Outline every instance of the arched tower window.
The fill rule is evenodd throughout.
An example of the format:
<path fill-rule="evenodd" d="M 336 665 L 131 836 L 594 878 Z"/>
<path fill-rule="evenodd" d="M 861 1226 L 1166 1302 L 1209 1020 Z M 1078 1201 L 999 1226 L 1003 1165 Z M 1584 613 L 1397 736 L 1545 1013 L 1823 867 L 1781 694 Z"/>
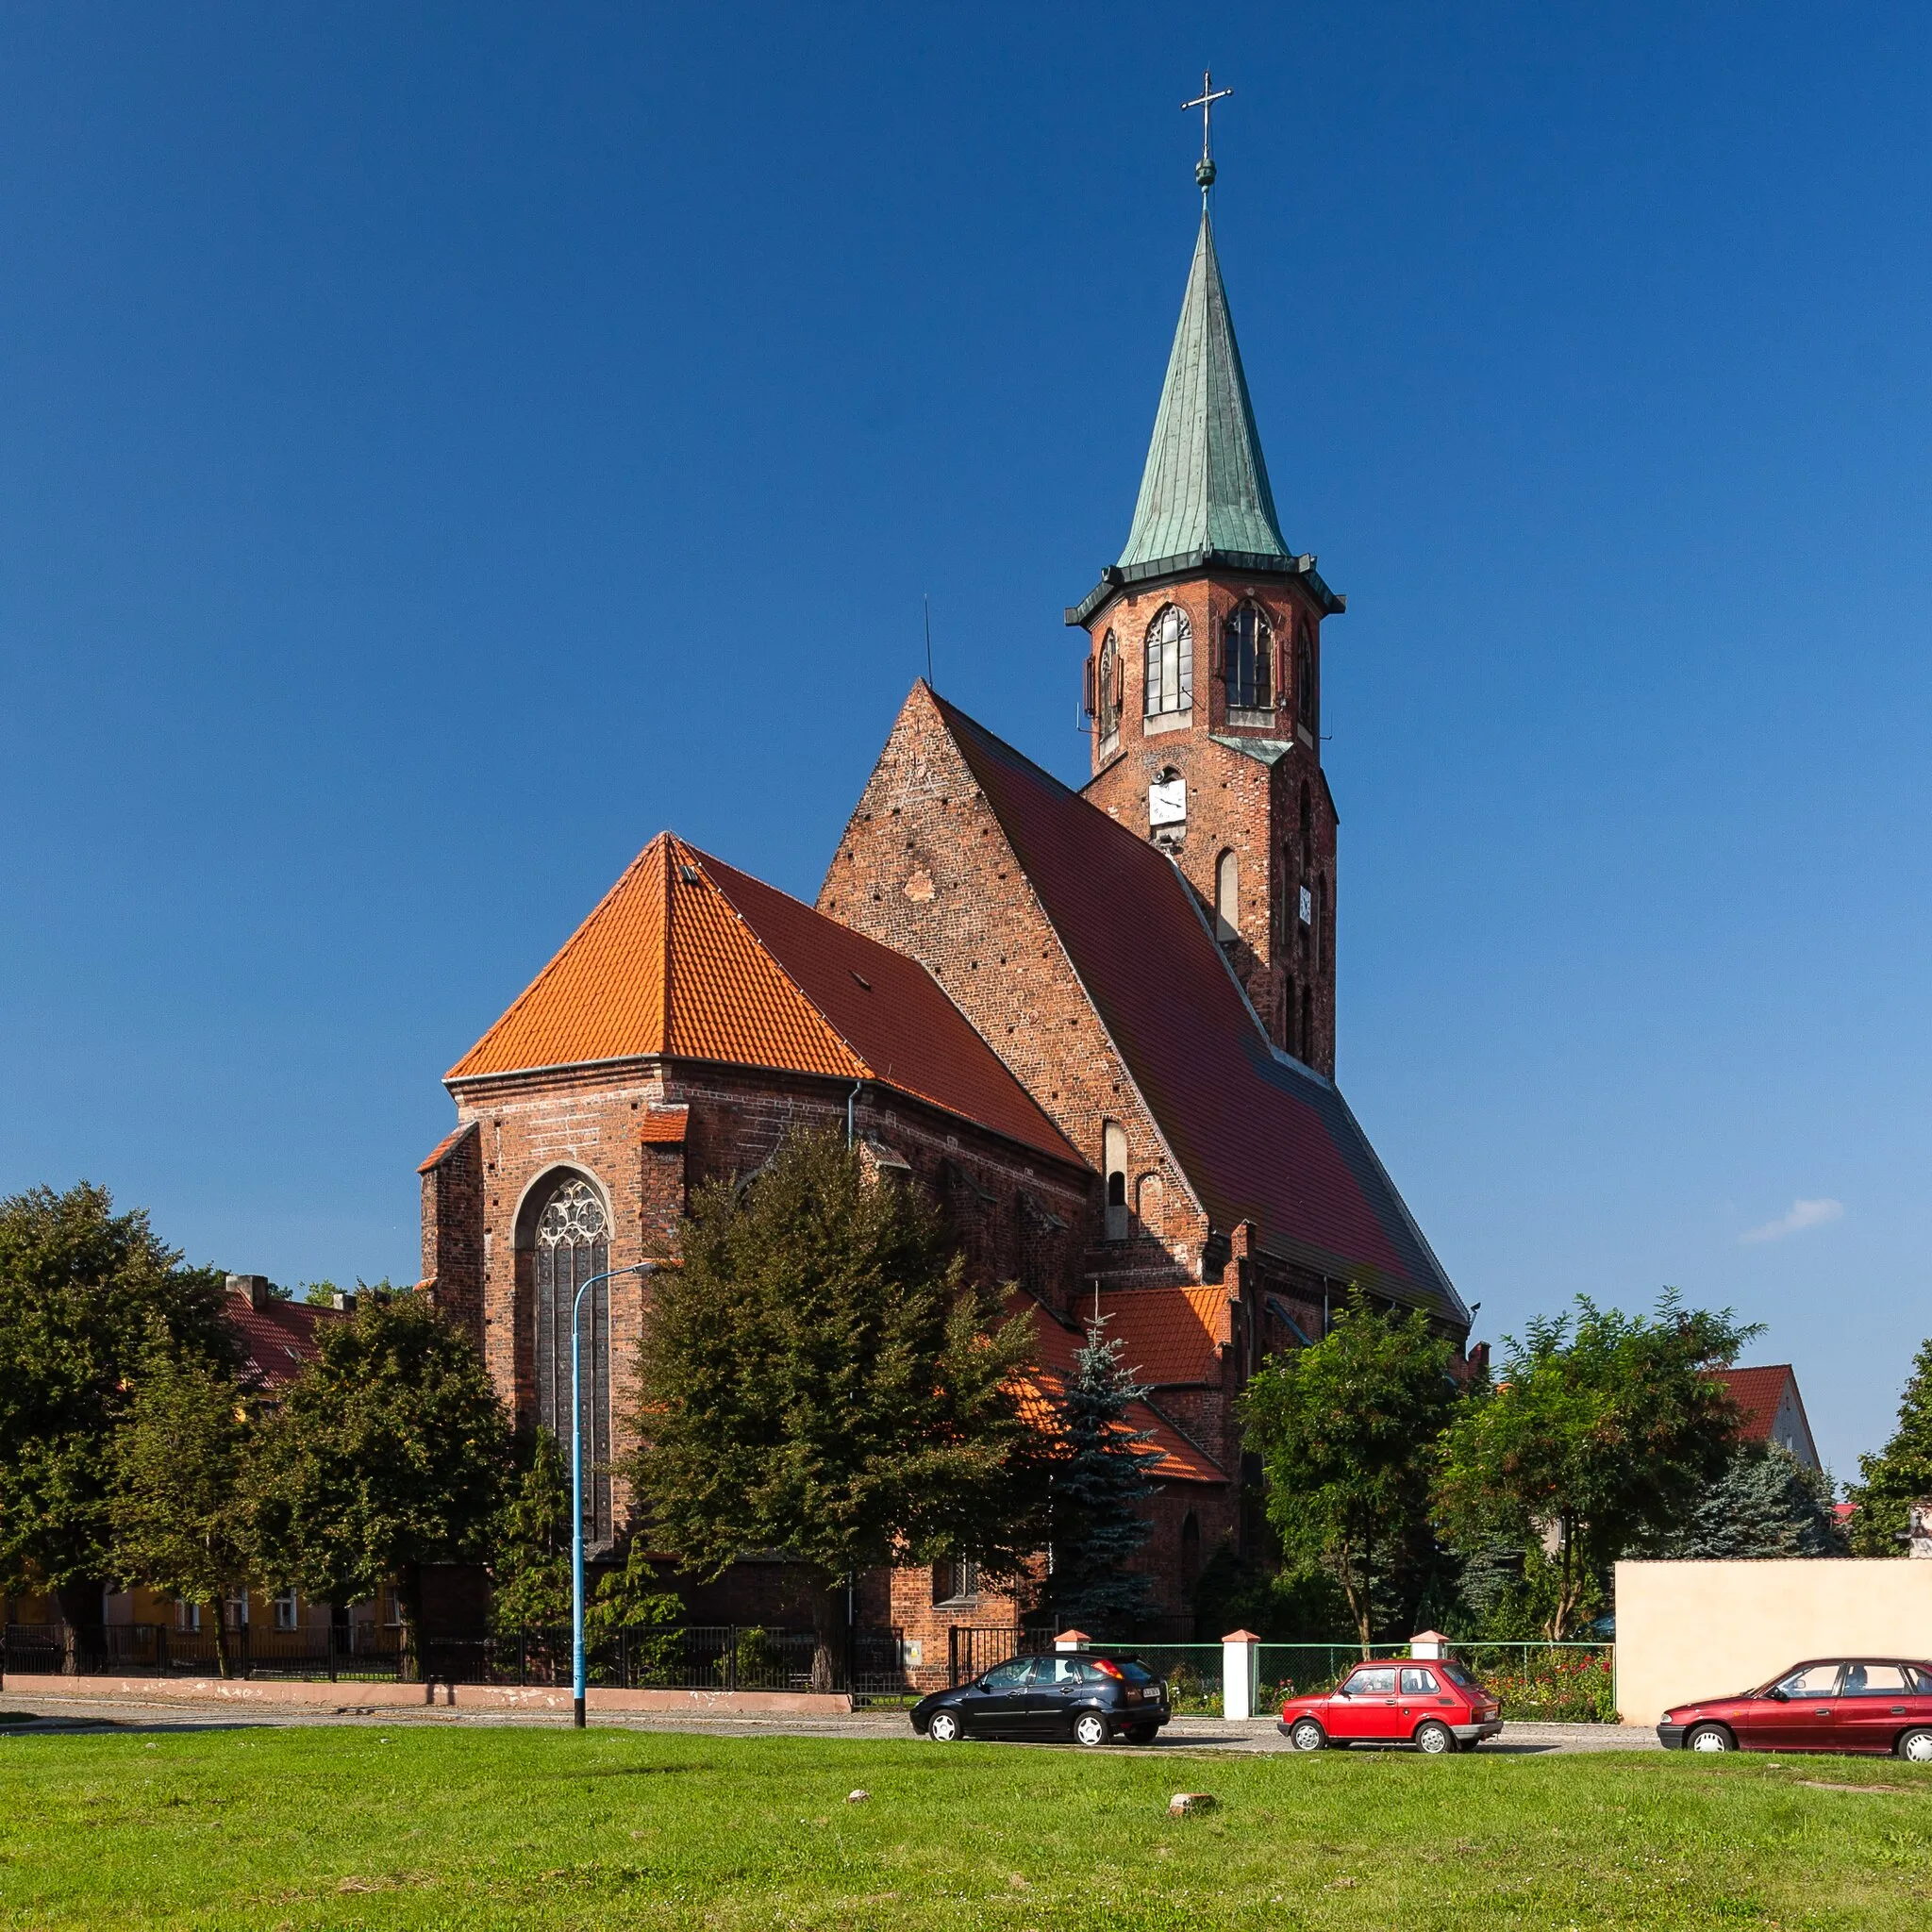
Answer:
<path fill-rule="evenodd" d="M 572 1309 L 578 1291 L 608 1269 L 608 1223 L 601 1196 L 584 1175 L 568 1173 L 558 1175 L 536 1214 L 532 1243 L 537 1421 L 557 1438 L 568 1461 L 571 1439 Z M 612 1541 L 609 1301 L 608 1281 L 600 1281 L 584 1295 L 578 1317 L 581 1354 L 580 1413 L 585 1477 L 583 1523 L 587 1544 L 607 1548 Z"/>
<path fill-rule="evenodd" d="M 1224 632 L 1224 671 L 1227 705 L 1230 708 L 1248 709 L 1266 708 L 1272 705 L 1272 633 L 1263 613 L 1252 604 L 1244 604 L 1231 614 Z"/>
<path fill-rule="evenodd" d="M 1120 721 L 1121 675 L 1120 656 L 1114 632 L 1108 630 L 1098 658 L 1095 714 L 1099 734 L 1103 739 L 1111 737 L 1118 731 Z"/>
<path fill-rule="evenodd" d="M 1123 1241 L 1128 1238 L 1128 1211 L 1126 1160 L 1127 1153 L 1126 1139 L 1124 1128 L 1117 1122 L 1104 1121 L 1103 1125 L 1103 1172 L 1105 1187 L 1105 1238 L 1109 1241 Z"/>
<path fill-rule="evenodd" d="M 1163 1233 L 1164 1191 L 1162 1180 L 1158 1174 L 1148 1174 L 1140 1178 L 1137 1192 L 1137 1212 L 1141 1232 L 1158 1238 Z"/>
<path fill-rule="evenodd" d="M 1319 737 L 1319 708 L 1313 643 L 1309 630 L 1305 623 L 1298 626 L 1296 652 L 1296 703 L 1298 723 L 1307 728 L 1311 737 Z"/>
<path fill-rule="evenodd" d="M 1189 710 L 1192 705 L 1192 638 L 1191 623 L 1178 606 L 1169 604 L 1157 614 L 1146 634 L 1145 655 L 1144 712 L 1148 717 Z"/>
<path fill-rule="evenodd" d="M 1241 928 L 1239 884 L 1239 860 L 1236 853 L 1229 849 L 1222 853 L 1217 863 L 1215 877 L 1215 906 L 1217 937 L 1224 941 L 1238 938 Z"/>

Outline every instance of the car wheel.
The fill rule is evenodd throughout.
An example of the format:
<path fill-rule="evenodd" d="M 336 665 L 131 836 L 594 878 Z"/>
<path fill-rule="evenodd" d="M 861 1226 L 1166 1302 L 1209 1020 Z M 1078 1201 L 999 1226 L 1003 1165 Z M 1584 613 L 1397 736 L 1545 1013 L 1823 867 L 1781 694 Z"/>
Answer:
<path fill-rule="evenodd" d="M 958 1718 L 952 1711 L 942 1709 L 934 1713 L 928 1722 L 927 1734 L 931 1740 L 941 1743 L 949 1743 L 957 1740 L 961 1733 Z"/>
<path fill-rule="evenodd" d="M 1690 1751 L 1704 1753 L 1718 1753 L 1733 1751 L 1737 1748 L 1736 1740 L 1728 1729 L 1720 1724 L 1704 1724 L 1693 1727 L 1685 1740 L 1685 1748 Z"/>
<path fill-rule="evenodd" d="M 1907 1732 L 1901 1737 L 1896 1747 L 1899 1757 L 1914 1763 L 1932 1764 L 1932 1730 L 1919 1729 Z"/>
<path fill-rule="evenodd" d="M 1107 1744 L 1109 1740 L 1109 1730 L 1105 1719 L 1095 1712 L 1085 1712 L 1075 1719 L 1072 1730 L 1073 1740 L 1082 1746 L 1091 1748 Z"/>
<path fill-rule="evenodd" d="M 1137 1745 L 1144 1745 L 1154 1742 L 1158 1737 L 1158 1726 L 1155 1724 L 1137 1724 L 1126 1729 L 1123 1735 L 1127 1742 Z"/>
<path fill-rule="evenodd" d="M 1311 1717 L 1305 1717 L 1295 1722 L 1289 1733 L 1291 1747 L 1299 1752 L 1314 1752 L 1322 1750 L 1328 1741 L 1321 1724 Z"/>
<path fill-rule="evenodd" d="M 1428 1721 L 1420 1725 L 1414 1735 L 1415 1747 L 1424 1755 L 1449 1755 L 1456 1751 L 1456 1739 L 1447 1726 L 1437 1721 Z"/>

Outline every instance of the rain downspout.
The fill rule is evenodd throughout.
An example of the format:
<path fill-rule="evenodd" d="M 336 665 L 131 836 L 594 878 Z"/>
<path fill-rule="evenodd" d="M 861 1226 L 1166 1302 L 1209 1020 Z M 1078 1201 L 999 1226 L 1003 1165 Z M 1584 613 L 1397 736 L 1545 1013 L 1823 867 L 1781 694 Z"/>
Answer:
<path fill-rule="evenodd" d="M 863 1080 L 857 1080 L 854 1084 L 847 1100 L 846 1144 L 849 1152 L 855 1144 L 855 1108 L 857 1099 L 864 1084 Z"/>

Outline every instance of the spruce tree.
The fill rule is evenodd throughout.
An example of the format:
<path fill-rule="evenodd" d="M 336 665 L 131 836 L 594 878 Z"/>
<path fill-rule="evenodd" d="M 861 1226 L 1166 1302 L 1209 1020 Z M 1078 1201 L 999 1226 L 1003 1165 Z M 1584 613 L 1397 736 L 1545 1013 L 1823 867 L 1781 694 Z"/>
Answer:
<path fill-rule="evenodd" d="M 1900 1406 L 1894 1433 L 1882 1453 L 1860 1457 L 1861 1482 L 1847 1489 L 1847 1500 L 1857 1507 L 1850 1522 L 1850 1539 L 1855 1554 L 1871 1557 L 1905 1556 L 1910 1504 L 1932 1497 L 1932 1339 L 1920 1347 Z"/>
<path fill-rule="evenodd" d="M 502 1512 L 496 1533 L 492 1565 L 491 1622 L 500 1634 L 555 1628 L 568 1622 L 571 1611 L 570 1491 L 563 1457 L 554 1434 L 539 1426 L 527 1463 Z"/>
<path fill-rule="evenodd" d="M 1105 1337 L 1106 1317 L 1093 1321 L 1059 1403 L 1061 1447 L 1052 1472 L 1052 1598 L 1058 1622 L 1105 1634 L 1122 1631 L 1148 1612 L 1149 1578 L 1127 1566 L 1153 1532 L 1143 1506 L 1157 1487 L 1149 1472 L 1159 1453 L 1149 1449 L 1150 1432 L 1134 1428 L 1126 1416 L 1130 1404 L 1145 1393 L 1122 1362 L 1123 1341 Z"/>
<path fill-rule="evenodd" d="M 1833 1513 L 1830 1479 L 1802 1465 L 1780 1445 L 1740 1444 L 1722 1473 L 1706 1490 L 1684 1523 L 1659 1539 L 1654 1552 L 1660 1557 L 1699 1559 L 1827 1557 L 1844 1554 L 1844 1541 Z"/>

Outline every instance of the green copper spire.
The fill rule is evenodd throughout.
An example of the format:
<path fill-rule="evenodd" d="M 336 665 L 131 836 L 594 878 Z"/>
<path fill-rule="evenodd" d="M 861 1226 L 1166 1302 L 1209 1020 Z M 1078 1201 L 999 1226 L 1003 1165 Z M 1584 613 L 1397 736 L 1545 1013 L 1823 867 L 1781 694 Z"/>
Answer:
<path fill-rule="evenodd" d="M 1281 535 L 1217 258 L 1209 216 L 1205 209 L 1130 533 L 1116 567 L 1122 570 L 1211 553 L 1289 561 L 1290 554 Z"/>

